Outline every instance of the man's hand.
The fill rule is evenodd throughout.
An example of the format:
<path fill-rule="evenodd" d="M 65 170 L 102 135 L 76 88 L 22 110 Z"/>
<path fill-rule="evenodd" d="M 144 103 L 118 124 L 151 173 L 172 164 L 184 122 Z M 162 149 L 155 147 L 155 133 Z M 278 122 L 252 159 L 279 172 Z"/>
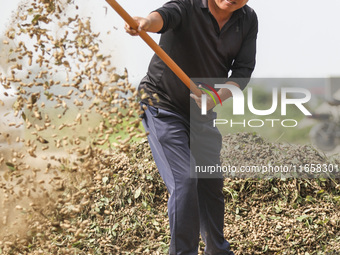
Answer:
<path fill-rule="evenodd" d="M 134 36 L 138 35 L 141 30 L 143 30 L 147 32 L 158 32 L 162 29 L 163 25 L 163 20 L 161 15 L 157 12 L 151 12 L 146 18 L 140 17 L 133 17 L 133 19 L 137 22 L 138 26 L 137 30 L 130 27 L 130 25 L 126 23 L 124 29 L 125 27 L 126 32 L 131 35 Z"/>
<path fill-rule="evenodd" d="M 136 30 L 130 27 L 129 24 L 125 23 L 125 27 L 124 27 L 127 33 L 133 36 L 137 36 L 140 31 L 143 30 L 148 31 L 148 30 L 150 26 L 151 22 L 148 18 L 138 17 L 133 17 L 133 18 L 136 22 L 138 25 L 138 29 Z"/>
<path fill-rule="evenodd" d="M 222 88 L 217 92 L 222 102 L 226 100 L 231 97 L 232 97 L 232 95 L 229 89 Z M 209 96 L 211 95 L 207 95 L 207 112 L 215 107 L 215 103 L 213 99 Z M 199 107 L 200 108 L 202 108 L 202 99 L 194 94 L 190 94 L 190 97 L 194 99 Z M 238 83 L 232 81 L 228 81 L 227 84 L 233 85 L 239 88 L 241 87 L 237 84 Z M 217 103 L 219 101 L 218 99 L 214 93 L 212 93 Z M 205 93 L 203 90 L 202 92 L 205 94 Z M 202 87 L 201 85 L 198 87 Z"/>
<path fill-rule="evenodd" d="M 215 107 L 215 103 L 212 98 L 208 95 L 207 96 L 207 111 L 208 111 Z M 197 96 L 194 94 L 190 94 L 190 97 L 194 99 L 199 108 L 202 108 L 202 98 Z M 204 91 L 203 93 L 205 94 Z"/>

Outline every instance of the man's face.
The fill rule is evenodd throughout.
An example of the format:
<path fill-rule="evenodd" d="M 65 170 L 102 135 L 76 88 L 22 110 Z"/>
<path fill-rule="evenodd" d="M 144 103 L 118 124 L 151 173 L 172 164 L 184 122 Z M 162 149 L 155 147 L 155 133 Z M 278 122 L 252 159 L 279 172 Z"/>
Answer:
<path fill-rule="evenodd" d="M 219 9 L 227 11 L 232 12 L 243 7 L 249 1 L 247 0 L 214 0 L 215 2 L 215 3 Z"/>

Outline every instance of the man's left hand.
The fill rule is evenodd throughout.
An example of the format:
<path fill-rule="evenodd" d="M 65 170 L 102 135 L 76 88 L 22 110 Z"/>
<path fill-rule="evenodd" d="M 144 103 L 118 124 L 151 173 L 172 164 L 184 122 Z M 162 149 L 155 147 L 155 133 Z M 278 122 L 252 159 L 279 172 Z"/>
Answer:
<path fill-rule="evenodd" d="M 208 111 L 214 108 L 215 107 L 215 103 L 211 97 L 209 96 L 207 96 L 207 111 Z M 190 94 L 190 97 L 194 99 L 199 108 L 202 108 L 202 98 L 197 96 L 194 94 Z"/>

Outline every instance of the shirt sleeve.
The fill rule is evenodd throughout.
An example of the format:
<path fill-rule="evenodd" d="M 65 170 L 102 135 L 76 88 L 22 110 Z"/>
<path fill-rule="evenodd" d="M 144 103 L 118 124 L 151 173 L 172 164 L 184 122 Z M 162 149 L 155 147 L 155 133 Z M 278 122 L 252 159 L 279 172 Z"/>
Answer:
<path fill-rule="evenodd" d="M 240 87 L 242 90 L 246 87 L 249 82 L 252 73 L 255 67 L 256 59 L 256 44 L 258 29 L 258 20 L 255 12 L 252 12 L 253 16 L 251 21 L 250 28 L 243 41 L 241 48 L 236 56 L 231 68 L 232 73 L 228 80 L 233 81 L 240 85 Z"/>
<path fill-rule="evenodd" d="M 186 0 L 173 0 L 166 3 L 160 8 L 156 9 L 154 12 L 158 12 L 161 16 L 163 20 L 163 26 L 161 30 L 157 33 L 163 33 L 169 30 L 170 29 L 174 29 L 181 24 L 181 22 L 183 18 L 187 13 L 188 4 L 192 1 Z"/>

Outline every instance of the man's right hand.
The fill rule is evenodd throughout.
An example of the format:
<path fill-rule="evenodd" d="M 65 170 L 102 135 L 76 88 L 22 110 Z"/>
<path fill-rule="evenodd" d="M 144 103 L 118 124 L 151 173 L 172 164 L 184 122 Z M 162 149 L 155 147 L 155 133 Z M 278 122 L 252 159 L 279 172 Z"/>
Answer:
<path fill-rule="evenodd" d="M 130 26 L 129 24 L 125 23 L 125 27 L 124 27 L 127 33 L 133 36 L 137 36 L 140 31 L 143 30 L 148 31 L 149 28 L 151 24 L 151 22 L 148 18 L 138 17 L 133 17 L 133 18 L 136 22 L 138 25 L 138 29 L 136 30 L 131 27 Z"/>
<path fill-rule="evenodd" d="M 130 27 L 130 25 L 126 23 L 124 29 L 125 27 L 126 32 L 131 35 L 134 36 L 138 35 L 141 30 L 143 30 L 147 32 L 154 32 L 154 33 L 158 32 L 162 29 L 163 25 L 163 20 L 161 16 L 158 12 L 151 12 L 146 18 L 140 17 L 133 17 L 133 19 L 137 22 L 138 26 L 137 30 Z"/>

